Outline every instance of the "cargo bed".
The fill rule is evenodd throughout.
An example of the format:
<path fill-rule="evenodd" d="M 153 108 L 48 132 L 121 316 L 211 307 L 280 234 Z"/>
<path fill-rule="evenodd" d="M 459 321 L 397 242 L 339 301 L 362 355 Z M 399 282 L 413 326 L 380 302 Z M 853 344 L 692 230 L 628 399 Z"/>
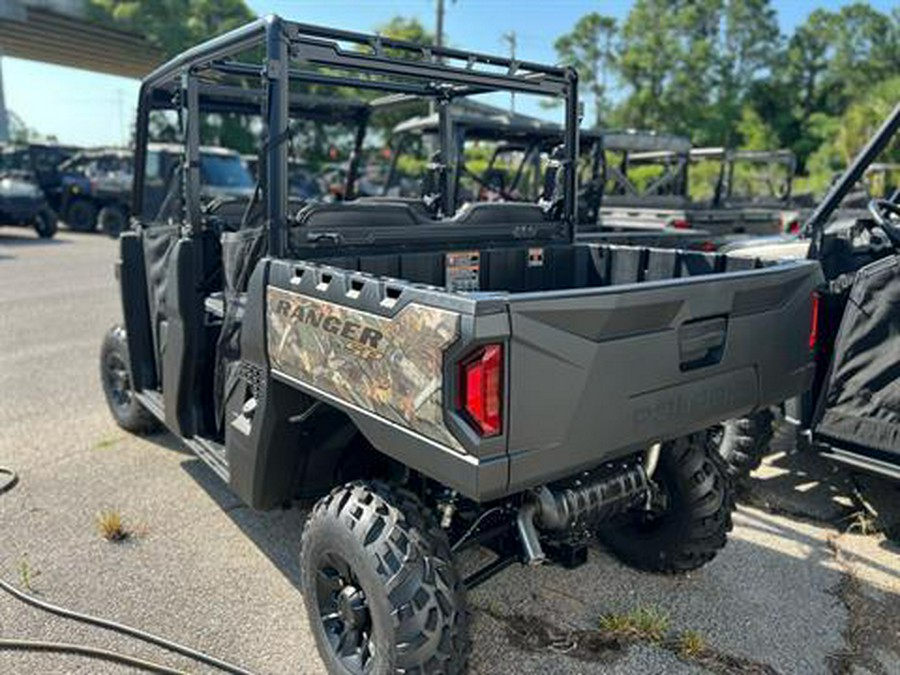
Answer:
<path fill-rule="evenodd" d="M 492 499 L 590 467 L 790 397 L 806 387 L 812 368 L 807 340 L 812 292 L 821 278 L 817 264 L 801 260 L 777 265 L 705 253 L 576 243 L 541 246 L 510 245 L 381 253 L 365 250 L 342 256 L 306 251 L 305 260 L 268 262 L 256 274 L 256 292 L 267 294 L 266 324 L 268 355 L 273 377 L 345 410 L 376 448 L 478 500 Z M 504 363 L 502 432 L 481 438 L 459 412 L 459 362 L 480 344 L 501 343 Z M 374 354 L 360 337 L 368 329 L 384 336 Z M 334 317 L 327 336 L 320 330 L 322 317 Z"/>

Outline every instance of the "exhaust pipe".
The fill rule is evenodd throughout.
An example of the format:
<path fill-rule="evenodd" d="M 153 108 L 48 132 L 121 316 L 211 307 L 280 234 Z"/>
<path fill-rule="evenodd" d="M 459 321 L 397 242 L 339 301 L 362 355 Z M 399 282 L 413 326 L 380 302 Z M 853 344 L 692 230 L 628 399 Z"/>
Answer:
<path fill-rule="evenodd" d="M 547 560 L 540 543 L 538 529 L 561 531 L 587 527 L 607 519 L 627 509 L 646 496 L 650 485 L 647 473 L 643 465 L 637 465 L 612 475 L 608 473 L 588 475 L 568 486 L 556 488 L 542 486 L 528 492 L 518 512 L 516 525 L 526 564 L 539 565 Z"/>

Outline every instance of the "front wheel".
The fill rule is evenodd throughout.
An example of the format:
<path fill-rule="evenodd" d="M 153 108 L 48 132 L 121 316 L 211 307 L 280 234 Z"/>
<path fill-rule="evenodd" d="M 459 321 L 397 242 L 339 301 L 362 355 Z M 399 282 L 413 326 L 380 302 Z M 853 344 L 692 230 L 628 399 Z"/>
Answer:
<path fill-rule="evenodd" d="M 124 210 L 121 206 L 113 205 L 107 205 L 101 209 L 98 215 L 98 223 L 101 231 L 113 238 L 118 238 L 121 232 L 125 230 L 128 224 L 128 219 Z"/>
<path fill-rule="evenodd" d="M 414 495 L 379 482 L 355 481 L 337 489 L 317 503 L 305 526 L 299 566 L 305 604 L 319 652 L 330 674 L 411 672 L 450 675 L 464 672 L 468 653 L 468 617 L 463 588 L 453 563 L 446 535 Z"/>
<path fill-rule="evenodd" d="M 662 573 L 686 572 L 698 568 L 712 560 L 726 542 L 726 536 L 733 526 L 731 516 L 734 506 L 732 484 L 718 455 L 709 445 L 706 432 L 689 435 L 663 444 L 657 466 L 652 478 L 656 486 L 648 507 L 629 511 L 601 526 L 598 535 L 622 561 L 638 569 Z"/>
<path fill-rule="evenodd" d="M 119 426 L 133 433 L 148 434 L 157 431 L 161 428 L 161 424 L 137 399 L 132 387 L 125 329 L 120 326 L 114 326 L 105 336 L 102 344 L 100 358 L 100 372 L 102 385 L 109 409 Z"/>
<path fill-rule="evenodd" d="M 49 208 L 42 208 L 36 213 L 34 223 L 34 228 L 39 237 L 43 239 L 48 239 L 53 237 L 57 232 L 58 228 L 57 217 Z"/>

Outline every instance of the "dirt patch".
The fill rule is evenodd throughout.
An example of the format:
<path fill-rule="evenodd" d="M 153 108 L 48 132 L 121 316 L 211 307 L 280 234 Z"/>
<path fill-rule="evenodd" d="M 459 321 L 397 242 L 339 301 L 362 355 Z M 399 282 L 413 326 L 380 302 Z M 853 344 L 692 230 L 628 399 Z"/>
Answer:
<path fill-rule="evenodd" d="M 509 640 L 515 647 L 528 652 L 551 652 L 568 656 L 582 661 L 610 663 L 622 657 L 628 643 L 616 638 L 607 638 L 596 630 L 575 630 L 563 629 L 553 625 L 540 617 L 520 614 L 507 615 L 488 608 L 475 608 L 505 626 Z"/>
<path fill-rule="evenodd" d="M 778 672 L 772 666 L 745 658 L 724 653 L 708 647 L 702 652 L 690 658 L 686 658 L 683 654 L 679 653 L 679 644 L 672 645 L 666 644 L 662 646 L 670 649 L 684 662 L 700 666 L 717 675 L 778 675 Z"/>

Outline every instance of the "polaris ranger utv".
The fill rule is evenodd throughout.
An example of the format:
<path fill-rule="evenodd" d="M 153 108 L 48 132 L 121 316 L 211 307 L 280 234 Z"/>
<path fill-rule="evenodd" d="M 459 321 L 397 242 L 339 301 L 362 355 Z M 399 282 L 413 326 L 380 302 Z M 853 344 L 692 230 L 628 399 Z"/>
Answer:
<path fill-rule="evenodd" d="M 196 47 L 152 72 L 141 84 L 136 131 L 135 214 L 130 231 L 123 234 L 118 272 L 125 320 L 104 337 L 99 369 L 111 412 L 124 429 L 146 433 L 164 424 L 255 509 L 272 509 L 299 497 L 319 499 L 306 522 L 299 559 L 304 599 L 317 645 L 329 672 L 463 672 L 469 648 L 465 591 L 513 563 L 582 562 L 593 534 L 630 565 L 668 573 L 695 569 L 714 558 L 731 526 L 732 489 L 703 431 L 714 423 L 787 398 L 807 386 L 812 368 L 807 339 L 812 291 L 821 280 L 817 263 L 804 260 L 769 266 L 702 253 L 583 244 L 573 241 L 578 143 L 577 77 L 574 70 L 300 24 L 269 16 Z M 287 190 L 290 116 L 303 113 L 303 85 L 431 97 L 441 113 L 442 141 L 421 199 L 366 198 L 336 203 L 291 203 Z M 450 210 L 449 104 L 458 97 L 498 91 L 557 97 L 566 109 L 562 154 L 551 197 L 543 204 L 477 203 Z M 243 204 L 201 206 L 199 166 L 201 118 L 206 112 L 264 115 L 262 179 Z M 162 202 L 152 207 L 145 198 L 145 168 L 151 113 L 179 108 L 185 157 Z M 462 579 L 453 558 L 476 544 L 495 552 L 495 559 Z"/>

